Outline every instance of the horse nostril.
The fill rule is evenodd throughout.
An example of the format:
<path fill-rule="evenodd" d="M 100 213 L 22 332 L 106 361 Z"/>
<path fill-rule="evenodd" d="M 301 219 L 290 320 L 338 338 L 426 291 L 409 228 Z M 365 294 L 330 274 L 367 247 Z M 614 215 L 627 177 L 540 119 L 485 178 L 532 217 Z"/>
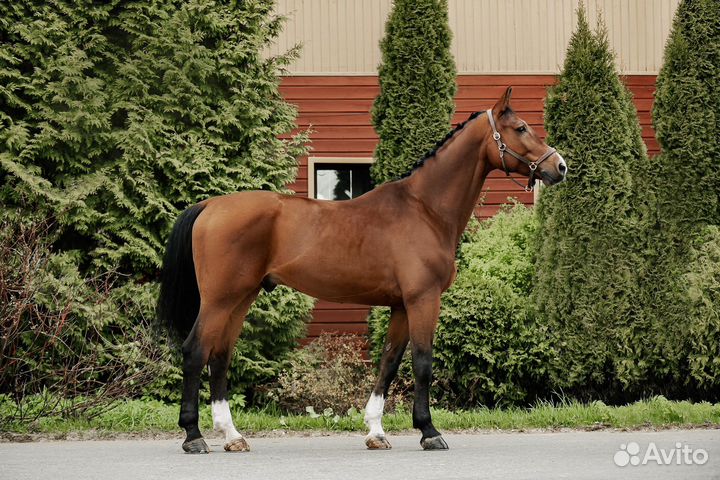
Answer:
<path fill-rule="evenodd" d="M 567 171 L 567 167 L 565 163 L 561 161 L 561 162 L 558 163 L 558 168 L 557 166 L 559 173 L 563 176 L 565 176 Z"/>

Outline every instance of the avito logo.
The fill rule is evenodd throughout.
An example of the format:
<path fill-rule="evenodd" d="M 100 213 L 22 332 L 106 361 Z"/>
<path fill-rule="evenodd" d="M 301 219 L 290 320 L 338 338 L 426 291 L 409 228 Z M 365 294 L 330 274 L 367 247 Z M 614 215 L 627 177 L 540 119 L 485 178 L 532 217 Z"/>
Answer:
<path fill-rule="evenodd" d="M 639 444 L 635 442 L 628 442 L 630 443 L 620 445 L 620 449 L 614 454 L 614 461 L 616 465 L 623 467 L 630 465 L 635 466 L 653 463 L 660 465 L 704 465 L 708 460 L 708 454 L 706 450 L 702 449 L 693 449 L 689 445 L 678 442 L 675 444 L 675 448 L 666 449 L 658 448 L 654 442 L 650 442 L 643 455 Z"/>

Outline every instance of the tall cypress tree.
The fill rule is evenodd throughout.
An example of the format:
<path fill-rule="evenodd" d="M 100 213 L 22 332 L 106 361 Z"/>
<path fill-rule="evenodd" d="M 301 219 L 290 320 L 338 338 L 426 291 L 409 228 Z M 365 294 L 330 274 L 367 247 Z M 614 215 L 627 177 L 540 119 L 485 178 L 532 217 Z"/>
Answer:
<path fill-rule="evenodd" d="M 446 134 L 450 127 L 454 106 L 456 68 L 450 51 L 451 43 L 451 33 L 448 22 L 447 0 L 395 0 L 392 11 L 386 25 L 385 36 L 381 42 L 382 62 L 379 68 L 380 95 L 376 98 L 372 112 L 372 121 L 380 140 L 374 153 L 376 161 L 372 168 L 372 177 L 377 184 L 398 178 L 407 172 L 416 161 Z"/>
<path fill-rule="evenodd" d="M 303 135 L 284 140 L 277 138 L 295 127 L 296 110 L 279 94 L 279 70 L 293 55 L 264 59 L 261 50 L 278 34 L 283 20 L 272 15 L 273 1 L 225 2 L 183 1 L 94 3 L 60 0 L 53 2 L 5 2 L 0 5 L 0 149 L 0 199 L 5 207 L 23 204 L 53 218 L 62 229 L 57 248 L 82 252 L 84 265 L 151 275 L 159 266 L 165 237 L 180 209 L 207 197 L 247 189 L 281 190 L 296 177 L 297 157 L 304 152 Z"/>
<path fill-rule="evenodd" d="M 652 329 L 648 337 L 660 357 L 654 366 L 656 376 L 684 396 L 693 395 L 707 397 L 708 392 L 714 392 L 714 399 L 720 398 L 720 294 L 720 235 L 717 228 L 720 224 L 720 132 L 720 2 L 713 0 L 683 0 L 678 6 L 664 54 L 664 61 L 658 77 L 652 116 L 661 152 L 653 161 L 645 177 L 645 190 L 654 200 L 653 223 L 647 234 L 651 266 L 647 271 L 644 296 L 647 315 L 652 318 Z"/>
<path fill-rule="evenodd" d="M 582 6 L 578 11 L 578 26 L 571 38 L 562 72 L 557 85 L 548 92 L 545 113 L 548 144 L 555 146 L 566 157 L 570 174 L 567 182 L 543 191 L 537 209 L 540 224 L 536 265 L 535 296 L 539 316 L 551 327 L 557 351 L 556 384 L 579 394 L 608 394 L 607 389 L 643 375 L 630 347 L 623 343 L 627 330 L 638 321 L 635 295 L 638 290 L 637 271 L 642 264 L 638 244 L 641 230 L 635 203 L 633 174 L 647 158 L 631 94 L 619 79 L 604 24 L 592 33 Z"/>
<path fill-rule="evenodd" d="M 720 225 L 720 171 L 717 166 L 720 155 L 720 3 L 716 0 L 682 0 L 676 12 L 671 33 L 665 48 L 663 65 L 658 76 L 652 115 L 653 123 L 662 152 L 656 159 L 657 177 L 663 180 L 656 183 L 659 215 L 663 230 L 675 231 L 676 242 L 688 237 L 688 232 L 709 224 Z"/>

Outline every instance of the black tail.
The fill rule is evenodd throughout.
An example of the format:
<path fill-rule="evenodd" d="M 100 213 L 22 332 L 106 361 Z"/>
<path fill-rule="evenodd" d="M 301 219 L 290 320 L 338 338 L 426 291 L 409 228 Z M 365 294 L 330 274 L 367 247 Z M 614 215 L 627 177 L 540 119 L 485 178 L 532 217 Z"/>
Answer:
<path fill-rule="evenodd" d="M 164 257 L 161 278 L 161 288 L 157 308 L 158 321 L 167 325 L 172 336 L 176 336 L 181 341 L 185 339 L 194 325 L 200 306 L 200 298 L 194 266 L 192 248 L 192 231 L 194 223 L 203 210 L 205 206 L 201 204 L 196 204 L 185 210 L 177 219 L 169 238 Z"/>

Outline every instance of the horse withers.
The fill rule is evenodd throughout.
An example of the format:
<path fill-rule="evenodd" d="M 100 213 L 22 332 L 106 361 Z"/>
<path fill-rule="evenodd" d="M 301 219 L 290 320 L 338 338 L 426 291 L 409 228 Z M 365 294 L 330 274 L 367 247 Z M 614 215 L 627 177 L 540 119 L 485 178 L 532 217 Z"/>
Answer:
<path fill-rule="evenodd" d="M 187 431 L 183 449 L 191 454 L 209 452 L 198 426 L 198 398 L 202 368 L 209 366 L 213 423 L 225 436 L 225 451 L 247 451 L 249 445 L 233 424 L 227 400 L 227 369 L 247 312 L 262 287 L 270 291 L 275 285 L 286 285 L 314 297 L 330 301 L 390 306 L 392 313 L 378 378 L 365 409 L 365 421 L 370 430 L 364 442 L 369 449 L 391 448 L 382 427 L 384 400 L 409 341 L 411 345 L 415 390 L 412 424 L 422 432 L 421 447 L 428 450 L 449 448 L 432 423 L 429 405 L 433 338 L 439 314 L 441 294 L 453 283 L 456 274 L 455 251 L 462 233 L 470 219 L 487 175 L 495 168 L 528 176 L 527 191 L 538 179 L 549 185 L 563 181 L 568 170 L 562 156 L 544 143 L 510 107 L 511 87 L 491 109 L 476 113 L 453 130 L 402 179 L 386 183 L 353 200 L 332 202 L 262 191 L 243 192 L 211 198 L 188 208 L 177 220 L 166 249 L 158 309 L 159 317 L 187 337 L 183 344 L 183 387 L 179 425 Z"/>

